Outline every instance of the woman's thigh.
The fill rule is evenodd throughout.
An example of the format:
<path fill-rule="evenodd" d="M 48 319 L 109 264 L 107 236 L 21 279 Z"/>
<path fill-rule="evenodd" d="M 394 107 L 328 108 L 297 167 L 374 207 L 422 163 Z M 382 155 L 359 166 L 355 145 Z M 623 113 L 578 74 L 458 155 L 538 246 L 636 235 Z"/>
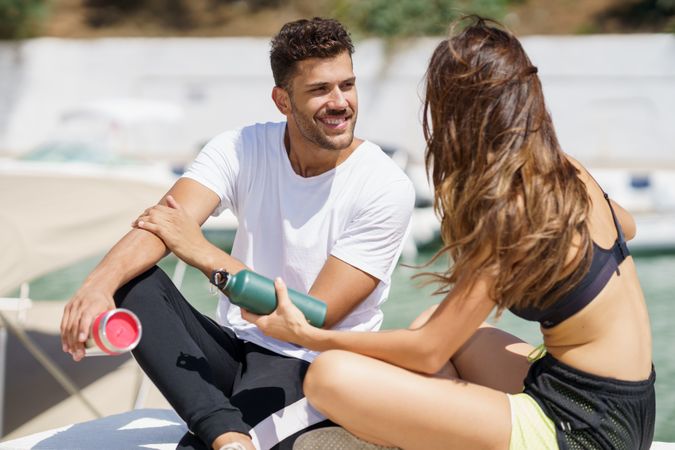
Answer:
<path fill-rule="evenodd" d="M 534 348 L 529 344 L 504 331 L 485 323 L 474 332 L 474 334 L 455 354 L 451 360 L 461 379 L 504 392 L 513 394 L 522 392 L 524 380 L 530 367 L 528 356 Z"/>
<path fill-rule="evenodd" d="M 506 394 L 492 389 L 455 379 L 442 379 L 421 375 L 362 355 L 341 351 L 331 351 L 323 354 L 311 365 L 305 383 L 305 392 L 311 404 L 330 419 L 356 434 L 382 444 L 392 445 L 408 449 L 508 449 L 511 427 L 509 403 Z"/>
<path fill-rule="evenodd" d="M 446 366 L 441 376 L 449 374 L 470 382 L 512 394 L 522 392 L 524 379 L 530 366 L 528 356 L 534 348 L 529 344 L 514 336 L 485 322 L 464 345 L 459 349 Z M 438 306 L 433 305 L 418 316 L 411 324 L 409 328 L 413 329 L 418 328 L 426 323 Z"/>

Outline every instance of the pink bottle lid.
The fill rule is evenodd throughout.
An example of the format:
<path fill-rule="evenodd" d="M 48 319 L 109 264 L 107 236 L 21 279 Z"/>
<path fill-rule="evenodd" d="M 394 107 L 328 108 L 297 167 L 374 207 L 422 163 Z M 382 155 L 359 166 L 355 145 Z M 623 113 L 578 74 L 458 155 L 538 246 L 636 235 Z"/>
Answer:
<path fill-rule="evenodd" d="M 132 311 L 123 308 L 119 308 L 100 314 L 95 320 L 93 326 L 93 338 L 97 346 L 104 352 L 111 355 L 115 355 L 129 351 L 136 347 L 141 337 L 142 328 L 139 319 Z"/>

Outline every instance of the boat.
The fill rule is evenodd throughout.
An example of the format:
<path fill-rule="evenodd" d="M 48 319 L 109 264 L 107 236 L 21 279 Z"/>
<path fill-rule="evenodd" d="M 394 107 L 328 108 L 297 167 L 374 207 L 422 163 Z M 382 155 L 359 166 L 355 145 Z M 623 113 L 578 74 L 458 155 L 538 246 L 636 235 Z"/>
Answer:
<path fill-rule="evenodd" d="M 609 197 L 631 213 L 636 223 L 637 234 L 628 244 L 631 251 L 643 253 L 666 252 L 675 250 L 675 169 L 646 167 L 588 167 L 589 171 Z M 405 167 L 406 172 L 414 184 L 416 193 L 416 206 L 413 217 L 413 226 L 411 234 L 415 247 L 406 247 L 408 252 L 405 257 L 413 260 L 416 253 L 416 249 L 438 241 L 440 232 L 440 223 L 431 206 L 432 194 L 421 165 Z"/>

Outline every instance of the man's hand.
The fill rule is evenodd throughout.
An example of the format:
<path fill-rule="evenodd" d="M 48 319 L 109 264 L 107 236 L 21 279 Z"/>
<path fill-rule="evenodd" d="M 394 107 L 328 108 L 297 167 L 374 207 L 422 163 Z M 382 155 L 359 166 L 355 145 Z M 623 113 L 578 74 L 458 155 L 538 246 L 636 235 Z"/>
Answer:
<path fill-rule="evenodd" d="M 266 335 L 281 340 L 304 346 L 307 336 L 307 331 L 311 326 L 300 310 L 291 301 L 289 297 L 286 285 L 280 278 L 276 278 L 274 282 L 277 299 L 277 307 L 273 312 L 268 315 L 257 315 L 243 309 L 241 310 L 242 318 L 256 325 Z"/>
<path fill-rule="evenodd" d="M 214 267 L 225 267 L 232 271 L 243 265 L 212 245 L 208 254 L 192 253 L 185 249 L 195 247 L 203 243 L 209 244 L 201 233 L 200 226 L 219 203 L 219 197 L 212 191 L 191 179 L 180 178 L 166 196 L 166 206 L 156 206 L 147 210 L 131 225 L 136 229 L 129 232 L 117 242 L 87 278 L 83 285 L 64 308 L 64 313 L 61 323 L 61 334 L 63 350 L 72 354 L 77 362 L 84 356 L 84 344 L 89 336 L 91 324 L 98 315 L 115 307 L 113 296 L 117 289 L 152 267 L 166 254 L 167 247 L 182 258 L 191 255 L 197 255 L 203 262 L 199 268 L 208 276 Z M 143 221 L 145 226 L 138 226 L 137 221 Z M 155 224 L 155 220 L 161 222 L 161 225 Z M 180 206 L 176 199 L 182 201 Z M 150 233 L 138 229 L 152 231 Z"/>
<path fill-rule="evenodd" d="M 91 325 L 96 317 L 100 314 L 115 307 L 114 301 L 111 295 L 108 295 L 99 289 L 94 289 L 83 285 L 75 295 L 65 306 L 61 324 L 61 338 L 63 351 L 71 354 L 75 362 L 80 361 L 84 356 L 84 344 L 89 337 Z"/>
<path fill-rule="evenodd" d="M 167 247 L 171 251 L 180 259 L 193 266 L 197 265 L 198 255 L 204 254 L 204 249 L 211 246 L 204 236 L 199 225 L 171 195 L 166 195 L 166 205 L 156 205 L 147 209 L 132 223 L 132 227 L 145 230 L 151 232 L 161 239 Z"/>

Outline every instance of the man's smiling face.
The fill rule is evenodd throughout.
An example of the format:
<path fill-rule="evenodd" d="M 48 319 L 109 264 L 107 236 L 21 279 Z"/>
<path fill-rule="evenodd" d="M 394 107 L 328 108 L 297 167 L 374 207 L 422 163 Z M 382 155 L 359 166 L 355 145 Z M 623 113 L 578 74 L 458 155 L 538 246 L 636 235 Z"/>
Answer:
<path fill-rule="evenodd" d="M 289 97 L 292 109 L 291 116 L 304 139 L 324 149 L 340 150 L 349 146 L 353 140 L 358 107 L 357 102 L 357 95 L 351 57 L 346 51 L 333 58 L 312 58 L 298 62 L 295 74 L 290 81 Z"/>

